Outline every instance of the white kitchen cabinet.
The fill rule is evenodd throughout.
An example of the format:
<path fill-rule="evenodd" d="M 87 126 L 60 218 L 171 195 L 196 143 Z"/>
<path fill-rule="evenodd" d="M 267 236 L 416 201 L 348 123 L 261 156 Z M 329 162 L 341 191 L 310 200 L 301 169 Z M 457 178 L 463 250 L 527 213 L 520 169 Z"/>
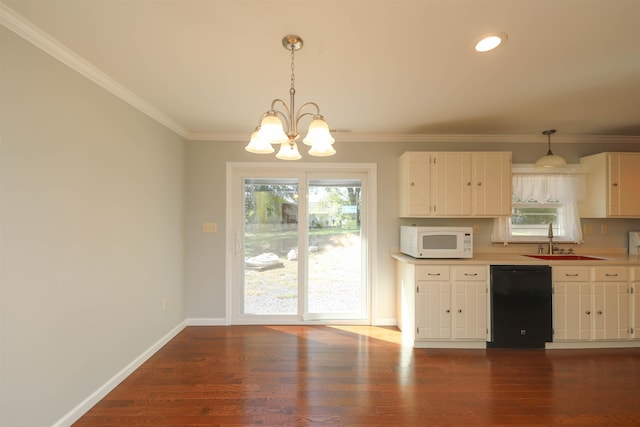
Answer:
<path fill-rule="evenodd" d="M 435 216 L 472 216 L 472 196 L 471 167 L 471 153 L 459 152 L 439 152 L 433 154 L 433 169 L 432 173 L 433 181 L 433 190 L 432 210 Z"/>
<path fill-rule="evenodd" d="M 592 322 L 592 297 L 589 267 L 552 267 L 553 285 L 553 319 L 554 341 L 561 340 L 587 340 L 591 338 Z"/>
<path fill-rule="evenodd" d="M 579 203 L 580 216 L 584 218 L 629 217 L 640 217 L 640 171 L 640 153 L 620 152 L 605 152 L 580 158 L 580 171 L 586 174 L 586 198 Z"/>
<path fill-rule="evenodd" d="M 472 155 L 472 167 L 473 175 L 472 184 L 474 189 L 473 194 L 473 211 L 475 216 L 486 216 L 490 217 L 501 216 L 510 216 L 512 208 L 512 164 L 511 153 L 507 152 L 479 152 Z"/>
<path fill-rule="evenodd" d="M 631 277 L 629 298 L 630 302 L 630 338 L 637 340 L 640 339 L 640 267 L 633 267 L 631 270 Z"/>
<path fill-rule="evenodd" d="M 404 341 L 418 347 L 465 347 L 482 348 L 486 347 L 487 327 L 487 308 L 488 266 L 484 265 L 465 266 L 445 265 L 418 265 L 411 268 L 408 264 L 399 262 L 398 267 L 401 293 L 399 297 L 401 301 L 399 325 L 403 333 Z"/>
<path fill-rule="evenodd" d="M 578 266 L 561 266 L 552 268 L 554 294 L 553 298 L 554 310 L 554 341 L 625 340 L 629 338 L 630 325 L 629 276 L 629 268 L 613 266 L 596 267 Z"/>
<path fill-rule="evenodd" d="M 629 309 L 630 309 L 629 296 L 629 268 L 625 267 L 592 267 L 592 281 L 594 289 L 594 339 L 629 339 L 630 324 Z"/>
<path fill-rule="evenodd" d="M 399 162 L 399 216 L 404 217 L 410 217 L 429 216 L 431 205 L 431 153 L 425 152 L 407 152 L 400 157 Z"/>
<path fill-rule="evenodd" d="M 452 266 L 452 286 L 454 291 L 452 297 L 452 313 L 453 319 L 452 340 L 477 340 L 486 341 L 487 337 L 488 299 L 488 281 L 487 274 L 488 266 Z"/>
<path fill-rule="evenodd" d="M 399 159 L 399 217 L 487 217 L 506 216 L 511 214 L 511 152 L 406 152 Z"/>

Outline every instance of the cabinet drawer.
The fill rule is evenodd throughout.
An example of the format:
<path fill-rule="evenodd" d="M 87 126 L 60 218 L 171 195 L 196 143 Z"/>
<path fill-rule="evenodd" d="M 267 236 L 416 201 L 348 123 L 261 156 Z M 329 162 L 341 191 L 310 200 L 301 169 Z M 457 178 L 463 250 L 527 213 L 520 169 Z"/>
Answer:
<path fill-rule="evenodd" d="M 640 281 L 640 267 L 632 267 L 631 270 L 631 280 L 634 281 Z"/>
<path fill-rule="evenodd" d="M 419 281 L 427 280 L 438 281 L 448 281 L 450 277 L 449 268 L 448 264 L 444 266 L 440 265 L 421 265 L 416 267 L 416 280 Z"/>
<path fill-rule="evenodd" d="M 487 266 L 455 266 L 452 268 L 453 280 L 456 281 L 487 281 Z"/>
<path fill-rule="evenodd" d="M 571 266 L 561 267 L 556 267 L 552 267 L 552 272 L 553 282 L 588 282 L 590 279 L 589 273 L 590 271 L 589 267 L 575 267 Z"/>
<path fill-rule="evenodd" d="M 629 275 L 629 269 L 624 267 L 593 267 L 593 281 L 607 281 L 624 282 L 628 281 Z"/>

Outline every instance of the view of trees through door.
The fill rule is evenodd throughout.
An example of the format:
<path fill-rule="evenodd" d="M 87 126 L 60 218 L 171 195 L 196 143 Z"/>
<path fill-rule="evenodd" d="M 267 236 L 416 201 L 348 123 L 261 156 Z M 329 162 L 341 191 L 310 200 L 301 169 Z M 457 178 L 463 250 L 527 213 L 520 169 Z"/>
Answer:
<path fill-rule="evenodd" d="M 244 213 L 242 307 L 243 315 L 264 316 L 281 316 L 302 315 L 304 319 L 365 319 L 367 310 L 367 292 L 363 272 L 365 253 L 362 244 L 362 188 L 360 179 L 330 178 L 308 178 L 305 174 L 304 178 L 244 178 Z"/>

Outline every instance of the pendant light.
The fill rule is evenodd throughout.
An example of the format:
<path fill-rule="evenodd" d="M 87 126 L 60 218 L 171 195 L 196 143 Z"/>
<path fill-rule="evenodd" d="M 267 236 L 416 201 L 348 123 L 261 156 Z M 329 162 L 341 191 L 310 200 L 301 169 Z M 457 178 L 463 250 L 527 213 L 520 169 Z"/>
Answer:
<path fill-rule="evenodd" d="M 308 116 L 312 119 L 306 136 L 303 140 L 304 144 L 310 146 L 309 155 L 322 157 L 334 155 L 336 151 L 333 147 L 335 140 L 331 135 L 329 127 L 320 113 L 318 105 L 313 102 L 306 102 L 295 112 L 294 62 L 295 52 L 301 48 L 304 42 L 298 35 L 286 35 L 282 41 L 282 45 L 291 52 L 290 102 L 288 106 L 281 98 L 273 100 L 269 111 L 265 112 L 261 117 L 260 124 L 253 133 L 248 144 L 245 148 L 249 152 L 259 154 L 269 154 L 275 151 L 272 144 L 280 147 L 276 157 L 283 160 L 299 160 L 301 156 L 296 142 L 299 138 L 298 125 L 301 119 Z"/>
<path fill-rule="evenodd" d="M 562 168 L 568 166 L 564 158 L 560 156 L 553 154 L 550 147 L 550 136 L 556 132 L 556 129 L 542 131 L 542 133 L 548 137 L 548 151 L 546 155 L 538 159 L 535 163 L 534 167 L 537 168 L 551 169 L 558 168 Z"/>

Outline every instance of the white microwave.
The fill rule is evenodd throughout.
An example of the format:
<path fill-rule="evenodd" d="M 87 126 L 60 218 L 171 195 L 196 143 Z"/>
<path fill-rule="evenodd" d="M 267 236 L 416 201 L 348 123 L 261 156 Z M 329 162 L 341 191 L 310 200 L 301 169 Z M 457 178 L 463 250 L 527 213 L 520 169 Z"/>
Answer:
<path fill-rule="evenodd" d="M 401 252 L 416 258 L 472 258 L 473 254 L 473 238 L 472 227 L 444 227 L 410 226 L 401 226 L 400 246 Z"/>

